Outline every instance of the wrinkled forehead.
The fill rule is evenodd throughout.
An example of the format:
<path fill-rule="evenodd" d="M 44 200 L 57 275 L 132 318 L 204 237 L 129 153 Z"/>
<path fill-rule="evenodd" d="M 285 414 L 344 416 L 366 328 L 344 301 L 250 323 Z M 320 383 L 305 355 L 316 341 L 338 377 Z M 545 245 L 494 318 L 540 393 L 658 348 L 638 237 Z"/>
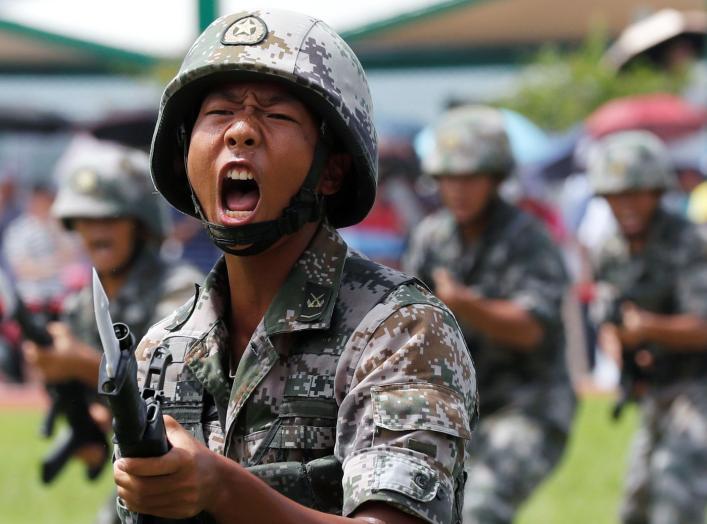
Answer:
<path fill-rule="evenodd" d="M 247 81 L 236 81 L 220 83 L 209 87 L 203 94 L 200 106 L 203 107 L 205 103 L 217 100 L 221 100 L 234 103 L 242 103 L 247 100 L 251 100 L 262 106 L 267 107 L 282 104 L 290 105 L 298 109 L 306 111 L 314 118 L 314 114 L 310 109 L 293 91 L 287 84 L 266 80 L 251 80 Z"/>

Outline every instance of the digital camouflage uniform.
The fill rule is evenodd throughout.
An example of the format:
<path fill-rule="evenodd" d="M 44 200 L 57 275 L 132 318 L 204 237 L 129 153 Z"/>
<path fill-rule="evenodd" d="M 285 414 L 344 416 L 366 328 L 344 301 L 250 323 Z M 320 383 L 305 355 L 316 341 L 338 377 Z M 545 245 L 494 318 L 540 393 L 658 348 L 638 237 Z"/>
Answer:
<path fill-rule="evenodd" d="M 235 370 L 228 363 L 228 287 L 223 260 L 209 275 L 194 300 L 150 330 L 137 349 L 139 383 L 155 387 L 163 379 L 166 399 L 161 406 L 213 450 L 240 463 L 283 494 L 307 506 L 331 513 L 348 515 L 366 501 L 385 501 L 430 523 L 459 522 L 464 458 L 476 405 L 474 371 L 457 324 L 447 309 L 416 281 L 351 253 L 336 231 L 323 225 L 308 249 L 301 256 L 260 323 Z M 156 352 L 170 353 L 172 363 L 161 373 L 151 373 L 147 383 L 148 367 Z"/>
<path fill-rule="evenodd" d="M 707 353 L 681 352 L 651 344 L 646 348 L 654 354 L 655 364 L 649 372 L 647 393 L 640 399 L 641 425 L 634 439 L 627 475 L 621 521 L 630 524 L 703 523 L 707 494 Z M 707 247 L 694 226 L 682 218 L 659 209 L 652 220 L 646 244 L 642 251 L 631 255 L 627 242 L 619 232 L 611 236 L 594 257 L 598 296 L 594 311 L 598 321 L 616 321 L 610 318 L 618 300 L 627 299 L 643 309 L 662 314 L 691 314 L 707 319 Z M 608 195 L 639 189 L 667 189 L 674 184 L 664 147 L 657 138 L 645 132 L 626 132 L 607 137 L 590 159 L 589 168 L 590 181 L 598 194 Z"/>
<path fill-rule="evenodd" d="M 201 219 L 215 243 L 226 252 L 245 257 L 231 249 L 247 242 L 228 236 L 252 225 L 270 235 L 273 226 L 280 236 L 297 231 L 303 222 L 323 220 L 314 238 L 293 266 L 235 366 L 229 359 L 230 290 L 224 259 L 216 265 L 192 300 L 149 331 L 136 350 L 139 384 L 156 390 L 164 409 L 213 450 L 236 461 L 285 496 L 317 510 L 348 516 L 367 501 L 383 501 L 431 523 L 460 523 L 464 473 L 463 468 L 477 407 L 475 373 L 455 317 L 416 280 L 351 253 L 335 229 L 359 222 L 372 206 L 376 191 L 377 140 L 371 120 L 371 100 L 366 78 L 356 56 L 341 38 L 322 22 L 304 15 L 276 10 L 256 10 L 222 17 L 207 28 L 191 48 L 176 78 L 166 87 L 152 149 L 152 175 L 157 188 L 175 208 Z M 217 85 L 256 79 L 282 83 L 324 121 L 319 142 L 305 183 L 278 220 L 230 228 L 207 223 L 191 190 L 183 162 L 186 136 L 204 93 Z M 352 156 L 353 164 L 339 193 L 327 198 L 321 215 L 314 192 L 321 143 L 333 136 L 335 145 Z M 136 516 L 121 507 L 123 522 L 133 522 Z M 191 520 L 209 522 L 205 513 Z"/>
<path fill-rule="evenodd" d="M 57 175 L 61 182 L 60 189 L 52 209 L 54 215 L 59 218 L 67 229 L 73 229 L 73 220 L 77 218 L 102 218 L 133 217 L 141 222 L 148 238 L 143 240 L 129 266 L 124 283 L 110 302 L 110 314 L 115 321 L 127 323 L 136 337 L 142 337 L 151 325 L 172 312 L 193 295 L 195 284 L 203 278 L 202 274 L 190 265 L 180 262 L 168 262 L 159 256 L 159 243 L 166 233 L 165 210 L 159 199 L 152 191 L 148 173 L 148 160 L 144 153 L 113 144 L 82 137 L 72 143 L 58 164 Z M 74 336 L 99 351 L 102 347 L 96 324 L 91 286 L 87 285 L 66 299 L 61 320 L 69 326 Z M 109 523 L 117 520 L 113 495 L 98 517 L 98 523 Z"/>
<path fill-rule="evenodd" d="M 564 362 L 564 332 L 561 317 L 561 305 L 567 284 L 567 276 L 560 255 L 541 225 L 532 218 L 495 196 L 490 204 L 487 226 L 477 242 L 464 242 L 459 225 L 446 209 L 426 218 L 414 231 L 403 265 L 404 270 L 419 277 L 431 287 L 434 283 L 431 273 L 438 268 L 445 268 L 460 282 L 484 297 L 512 301 L 524 308 L 542 325 L 544 334 L 541 344 L 531 352 L 522 352 L 494 343 L 470 326 L 461 325 L 476 368 L 480 401 L 480 418 L 467 468 L 464 517 L 465 524 L 511 522 L 519 506 L 549 473 L 561 458 L 573 416 L 575 400 Z M 487 107 L 460 108 L 445 115 L 435 130 L 436 146 L 422 162 L 426 172 L 433 176 L 462 176 L 477 173 L 487 173 L 503 178 L 512 168 L 513 163 L 499 113 Z"/>

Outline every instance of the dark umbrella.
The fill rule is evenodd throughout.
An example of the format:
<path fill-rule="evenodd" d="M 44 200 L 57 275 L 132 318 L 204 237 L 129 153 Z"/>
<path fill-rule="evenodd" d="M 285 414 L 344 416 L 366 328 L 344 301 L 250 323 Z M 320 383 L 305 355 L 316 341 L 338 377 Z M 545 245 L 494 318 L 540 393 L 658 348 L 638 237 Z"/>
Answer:
<path fill-rule="evenodd" d="M 27 108 L 11 107 L 4 106 L 0 108 L 0 131 L 5 132 L 26 132 L 49 133 L 64 131 L 68 131 L 72 125 L 69 121 L 54 113 L 40 111 Z"/>
<path fill-rule="evenodd" d="M 93 122 L 80 126 L 88 131 L 97 138 L 103 140 L 108 140 L 120 143 L 127 146 L 148 150 L 150 146 L 152 137 L 157 119 L 157 111 L 136 111 L 134 112 L 118 113 L 110 114 L 98 121 Z"/>

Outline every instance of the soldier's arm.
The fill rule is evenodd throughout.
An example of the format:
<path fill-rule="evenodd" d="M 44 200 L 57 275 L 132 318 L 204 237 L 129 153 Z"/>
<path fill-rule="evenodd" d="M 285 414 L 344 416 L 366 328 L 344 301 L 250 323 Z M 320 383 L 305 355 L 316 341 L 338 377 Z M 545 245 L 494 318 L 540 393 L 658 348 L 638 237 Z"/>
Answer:
<path fill-rule="evenodd" d="M 539 345 L 543 337 L 543 327 L 537 319 L 526 309 L 511 300 L 492 299 L 483 297 L 471 289 L 454 280 L 452 276 L 444 270 L 437 270 L 434 274 L 436 295 L 444 301 L 462 323 L 472 327 L 494 342 L 522 351 L 531 351 Z"/>
<path fill-rule="evenodd" d="M 343 465 L 344 515 L 354 515 L 369 504 L 384 503 L 431 523 L 452 523 L 461 502 L 458 492 L 477 406 L 475 373 L 462 335 L 453 317 L 441 303 L 416 286 L 405 286 L 371 311 L 354 332 L 340 360 L 335 381 L 337 400 L 340 404 L 337 426 L 336 454 Z"/>
<path fill-rule="evenodd" d="M 700 351 L 707 351 L 707 321 L 696 314 L 685 314 L 669 315 L 654 313 L 641 309 L 635 306 L 627 306 L 623 312 L 623 326 L 622 331 L 631 336 L 640 343 L 651 342 L 659 344 L 669 350 L 673 349 L 681 351 L 689 350 Z"/>
<path fill-rule="evenodd" d="M 100 353 L 90 346 L 82 342 L 75 337 L 67 324 L 59 322 L 48 324 L 47 328 L 53 339 L 53 345 L 48 348 L 41 348 L 35 343 L 27 341 L 23 344 L 23 349 L 27 362 L 38 370 L 44 383 L 58 383 L 73 380 L 78 380 L 93 389 L 97 388 L 100 359 Z"/>

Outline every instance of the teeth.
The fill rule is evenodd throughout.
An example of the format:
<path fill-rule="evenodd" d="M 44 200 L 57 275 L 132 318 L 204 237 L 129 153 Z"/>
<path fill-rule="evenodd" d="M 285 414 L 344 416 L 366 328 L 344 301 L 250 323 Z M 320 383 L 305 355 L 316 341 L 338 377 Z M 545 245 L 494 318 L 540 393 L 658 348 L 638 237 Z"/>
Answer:
<path fill-rule="evenodd" d="M 228 216 L 232 218 L 235 218 L 240 219 L 248 217 L 254 211 L 237 211 L 225 210 L 224 213 Z"/>
<path fill-rule="evenodd" d="M 253 174 L 246 170 L 232 169 L 227 174 L 227 178 L 234 180 L 254 180 Z"/>

